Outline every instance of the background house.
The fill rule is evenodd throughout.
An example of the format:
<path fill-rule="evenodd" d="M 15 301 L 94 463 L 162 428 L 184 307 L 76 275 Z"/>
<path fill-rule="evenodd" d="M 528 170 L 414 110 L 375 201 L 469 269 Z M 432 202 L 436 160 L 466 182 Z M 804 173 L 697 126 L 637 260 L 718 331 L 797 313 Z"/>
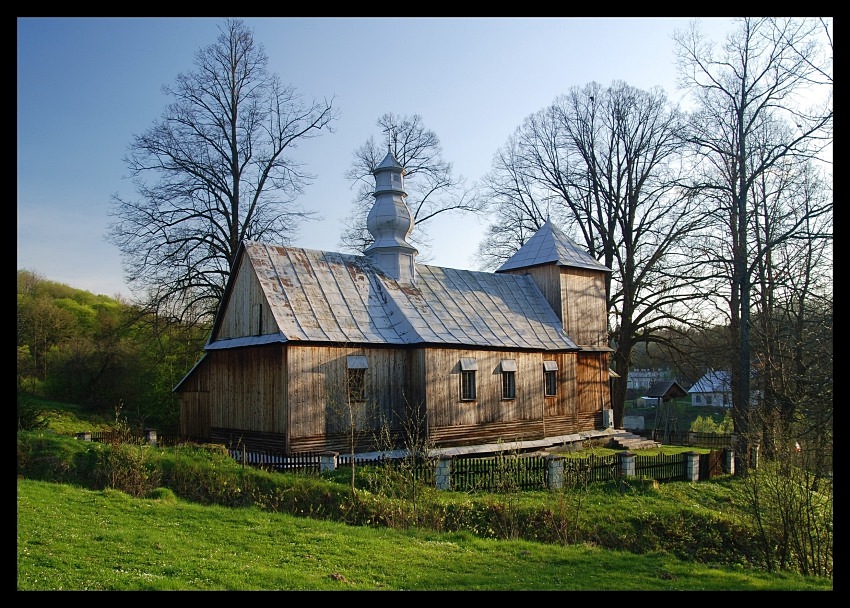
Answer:
<path fill-rule="evenodd" d="M 180 433 L 228 444 L 241 443 L 251 449 L 274 449 L 286 452 L 346 450 L 353 438 L 358 450 L 375 449 L 378 435 L 402 442 L 414 429 L 439 446 L 557 437 L 603 427 L 603 410 L 610 410 L 605 284 L 607 269 L 547 221 L 495 274 L 416 264 L 417 250 L 406 241 L 414 223 L 403 192 L 404 171 L 390 152 L 375 170 L 375 202 L 366 224 L 375 241 L 360 256 L 248 241 L 241 245 L 202 358 L 174 389 L 180 397 Z"/>
<path fill-rule="evenodd" d="M 709 370 L 687 391 L 691 398 L 692 405 L 697 406 L 714 406 L 731 407 L 732 402 L 731 383 L 731 374 L 727 371 L 719 371 Z"/>
<path fill-rule="evenodd" d="M 628 371 L 627 384 L 627 389 L 633 389 L 637 392 L 646 391 L 652 384 L 656 382 L 670 379 L 670 369 L 663 369 L 635 368 Z"/>

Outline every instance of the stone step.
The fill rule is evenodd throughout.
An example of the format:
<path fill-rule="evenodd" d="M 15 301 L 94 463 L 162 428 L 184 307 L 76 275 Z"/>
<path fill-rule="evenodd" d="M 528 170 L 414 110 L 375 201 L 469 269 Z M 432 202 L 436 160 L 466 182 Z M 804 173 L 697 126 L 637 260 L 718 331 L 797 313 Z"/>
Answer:
<path fill-rule="evenodd" d="M 616 435 L 612 439 L 613 443 L 623 449 L 644 449 L 657 447 L 661 444 L 657 442 L 629 432 Z"/>

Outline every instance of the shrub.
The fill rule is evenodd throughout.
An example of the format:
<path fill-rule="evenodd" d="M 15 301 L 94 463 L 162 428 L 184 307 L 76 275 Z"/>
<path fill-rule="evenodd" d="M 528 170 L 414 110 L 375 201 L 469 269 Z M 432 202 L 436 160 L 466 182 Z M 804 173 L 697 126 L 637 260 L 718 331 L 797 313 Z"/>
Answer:
<path fill-rule="evenodd" d="M 49 418 L 44 413 L 43 409 L 28 395 L 19 389 L 17 392 L 17 416 L 18 430 L 26 430 L 28 431 L 42 429 L 47 427 L 49 423 Z"/>
<path fill-rule="evenodd" d="M 153 447 L 146 445 L 122 444 L 107 444 L 107 449 L 102 452 L 96 472 L 99 481 L 104 481 L 106 486 L 112 489 L 120 490 L 134 497 L 142 497 L 158 487 L 161 479 L 161 473 L 158 462 L 152 457 Z"/>
<path fill-rule="evenodd" d="M 695 432 L 729 434 L 733 432 L 734 428 L 733 420 L 730 412 L 726 412 L 722 421 L 718 423 L 710 415 L 704 416 L 699 416 L 692 422 L 689 430 Z"/>

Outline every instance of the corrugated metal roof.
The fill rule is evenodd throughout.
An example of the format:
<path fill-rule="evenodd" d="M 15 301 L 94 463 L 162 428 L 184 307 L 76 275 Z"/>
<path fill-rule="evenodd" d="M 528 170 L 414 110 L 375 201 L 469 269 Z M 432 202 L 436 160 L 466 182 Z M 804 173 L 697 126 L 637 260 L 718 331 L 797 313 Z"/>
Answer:
<path fill-rule="evenodd" d="M 245 241 L 244 252 L 255 271 L 284 340 L 295 341 L 388 344 L 429 344 L 547 350 L 578 350 L 577 346 L 565 333 L 558 318 L 530 277 L 525 275 L 500 274 L 418 265 L 415 285 L 401 284 L 384 274 L 367 257 Z"/>
<path fill-rule="evenodd" d="M 560 266 L 578 267 L 611 272 L 609 268 L 600 263 L 565 235 L 547 219 L 543 225 L 520 249 L 499 268 L 496 272 L 520 268 L 530 267 L 555 262 Z"/>
<path fill-rule="evenodd" d="M 286 341 L 285 337 L 279 332 L 272 334 L 267 334 L 256 336 L 249 336 L 217 340 L 213 343 L 206 346 L 207 350 L 214 350 L 248 346 L 253 346 Z"/>

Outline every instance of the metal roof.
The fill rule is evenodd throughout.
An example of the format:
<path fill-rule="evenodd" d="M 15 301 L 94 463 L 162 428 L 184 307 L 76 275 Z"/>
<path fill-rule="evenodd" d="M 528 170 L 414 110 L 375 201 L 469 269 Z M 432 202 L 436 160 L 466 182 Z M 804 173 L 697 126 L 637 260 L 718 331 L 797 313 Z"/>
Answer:
<path fill-rule="evenodd" d="M 687 396 L 687 393 L 684 388 L 674 381 L 657 381 L 650 386 L 646 393 L 646 397 L 662 398 L 666 401 L 672 398 Z"/>
<path fill-rule="evenodd" d="M 253 267 L 280 332 L 267 340 L 357 343 L 397 345 L 428 344 L 546 350 L 580 350 L 564 331 L 557 316 L 529 276 L 472 271 L 417 264 L 415 284 L 401 283 L 385 275 L 368 257 L 245 241 L 243 247 L 247 262 Z M 215 341 L 207 347 L 215 348 Z"/>
<path fill-rule="evenodd" d="M 690 393 L 722 393 L 731 391 L 731 376 L 728 371 L 718 370 L 720 371 L 710 371 L 703 375 L 688 391 Z"/>
<path fill-rule="evenodd" d="M 560 266 L 576 267 L 611 272 L 609 268 L 600 263 L 565 235 L 547 219 L 543 225 L 520 249 L 499 268 L 496 272 L 520 268 L 530 267 L 553 262 Z"/>

